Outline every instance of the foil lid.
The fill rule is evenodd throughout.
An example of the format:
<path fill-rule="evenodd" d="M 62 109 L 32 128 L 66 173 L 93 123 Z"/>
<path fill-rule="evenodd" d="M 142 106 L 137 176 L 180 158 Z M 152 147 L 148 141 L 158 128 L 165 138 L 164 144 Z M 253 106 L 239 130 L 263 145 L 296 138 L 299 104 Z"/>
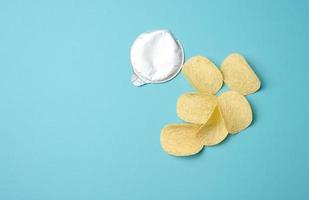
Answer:
<path fill-rule="evenodd" d="M 133 71 L 131 81 L 135 86 L 139 86 L 150 83 L 162 83 L 170 80 L 176 76 L 180 71 L 183 65 L 184 59 L 184 52 L 181 43 L 175 39 L 171 32 L 167 30 L 155 30 L 150 32 L 146 32 L 139 35 L 132 45 L 130 55 L 131 62 Z"/>

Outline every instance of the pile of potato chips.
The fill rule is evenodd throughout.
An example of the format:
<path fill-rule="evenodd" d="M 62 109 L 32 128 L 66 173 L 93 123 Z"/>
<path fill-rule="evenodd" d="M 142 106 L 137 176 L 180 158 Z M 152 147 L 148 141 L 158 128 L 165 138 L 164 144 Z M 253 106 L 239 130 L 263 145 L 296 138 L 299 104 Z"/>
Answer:
<path fill-rule="evenodd" d="M 245 96 L 255 92 L 260 88 L 260 80 L 241 54 L 232 53 L 223 62 L 219 70 L 214 63 L 205 57 L 201 56 L 196 56 L 191 58 L 184 64 L 182 72 L 190 83 L 196 90 L 196 92 L 186 93 L 179 97 L 177 104 L 177 114 L 180 119 L 188 123 L 180 124 L 170 124 L 165 126 L 162 130 L 160 139 L 162 148 L 169 154 L 176 156 L 186 156 L 193 155 L 201 151 L 204 146 L 212 146 L 220 143 L 230 134 L 238 133 L 248 127 L 252 121 L 252 112 L 251 107 Z M 224 80 L 230 90 L 217 96 L 216 94 L 222 86 Z"/>

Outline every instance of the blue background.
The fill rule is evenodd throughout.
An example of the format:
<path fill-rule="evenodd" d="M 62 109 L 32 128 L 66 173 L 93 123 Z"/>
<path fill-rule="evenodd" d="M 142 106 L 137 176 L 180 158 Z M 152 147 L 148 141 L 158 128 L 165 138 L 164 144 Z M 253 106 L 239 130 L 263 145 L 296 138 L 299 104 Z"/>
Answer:
<path fill-rule="evenodd" d="M 1 0 L 0 5 L 0 200 L 28 200 L 131 199 L 306 199 L 309 195 L 309 172 L 308 94 L 309 26 L 308 1 L 229 1 L 141 1 L 64 1 L 60 0 L 46 1 Z M 230 53 L 235 51 L 244 54 L 261 79 L 263 86 L 259 92 L 248 97 L 253 106 L 255 120 L 251 127 L 236 136 L 230 137 L 222 144 L 205 150 L 196 156 L 184 158 L 173 157 L 164 153 L 160 146 L 159 137 L 161 128 L 168 123 L 180 122 L 175 113 L 176 100 L 180 94 L 193 90 L 181 74 L 167 84 L 147 85 L 136 89 L 130 82 L 131 70 L 129 59 L 130 45 L 140 32 L 157 28 L 166 28 L 171 30 L 184 46 L 187 58 L 197 54 L 206 55 L 218 65 Z"/>

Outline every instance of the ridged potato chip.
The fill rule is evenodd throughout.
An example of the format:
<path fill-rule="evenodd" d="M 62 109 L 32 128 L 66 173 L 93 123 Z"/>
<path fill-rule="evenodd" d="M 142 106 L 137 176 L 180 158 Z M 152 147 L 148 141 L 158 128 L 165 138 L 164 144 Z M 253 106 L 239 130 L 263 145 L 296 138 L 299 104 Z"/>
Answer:
<path fill-rule="evenodd" d="M 182 71 L 186 78 L 190 83 L 193 87 L 195 87 L 197 91 L 204 92 L 211 94 L 215 94 L 221 87 L 223 82 L 223 78 L 221 73 L 219 69 L 215 66 L 216 65 L 207 58 L 202 56 L 195 56 L 191 58 L 184 64 Z"/>
<path fill-rule="evenodd" d="M 234 134 L 239 132 L 243 130 L 249 126 L 252 121 L 252 112 L 251 107 L 249 103 L 245 97 L 239 93 L 235 91 L 229 91 L 221 94 L 218 98 L 218 104 L 220 108 L 226 127 L 229 133 Z"/>
<path fill-rule="evenodd" d="M 218 144 L 224 140 L 227 136 L 228 134 L 228 130 L 226 129 L 224 121 L 220 110 L 218 106 L 217 106 L 213 112 L 210 118 L 199 130 L 197 135 L 201 138 L 202 142 L 205 146 L 212 146 Z"/>
<path fill-rule="evenodd" d="M 231 90 L 237 91 L 243 95 L 247 95 L 255 92 L 259 89 L 261 84 L 259 79 L 255 73 L 242 55 L 235 53 L 233 53 L 228 56 L 223 62 L 221 69 L 223 75 L 224 81 L 228 86 Z"/>
<path fill-rule="evenodd" d="M 199 125 L 187 124 L 172 124 L 164 127 L 161 132 L 160 140 L 162 148 L 169 154 L 171 155 L 178 156 L 186 156 L 193 155 L 199 152 L 203 149 L 203 145 L 201 141 L 201 138 L 197 137 L 197 131 L 198 131 L 200 127 Z"/>
<path fill-rule="evenodd" d="M 215 96 L 213 95 L 208 94 L 204 93 L 187 93 L 181 96 L 180 96 L 177 102 L 176 111 L 179 118 L 187 122 L 198 124 L 204 124 L 209 119 L 217 104 L 217 100 Z"/>

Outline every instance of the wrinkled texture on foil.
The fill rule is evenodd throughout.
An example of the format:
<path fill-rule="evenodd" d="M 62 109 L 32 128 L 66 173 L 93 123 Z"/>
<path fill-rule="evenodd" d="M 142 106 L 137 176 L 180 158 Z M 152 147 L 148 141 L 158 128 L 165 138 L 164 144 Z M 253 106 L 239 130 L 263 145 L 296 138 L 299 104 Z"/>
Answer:
<path fill-rule="evenodd" d="M 133 44 L 131 48 L 131 61 L 133 72 L 131 80 L 135 86 L 140 86 L 147 83 L 160 83 L 165 82 L 173 78 L 178 74 L 182 67 L 184 60 L 184 54 L 183 49 L 179 41 L 175 39 L 169 31 L 165 30 L 154 30 L 156 31 L 147 32 L 143 33 L 137 37 Z"/>

